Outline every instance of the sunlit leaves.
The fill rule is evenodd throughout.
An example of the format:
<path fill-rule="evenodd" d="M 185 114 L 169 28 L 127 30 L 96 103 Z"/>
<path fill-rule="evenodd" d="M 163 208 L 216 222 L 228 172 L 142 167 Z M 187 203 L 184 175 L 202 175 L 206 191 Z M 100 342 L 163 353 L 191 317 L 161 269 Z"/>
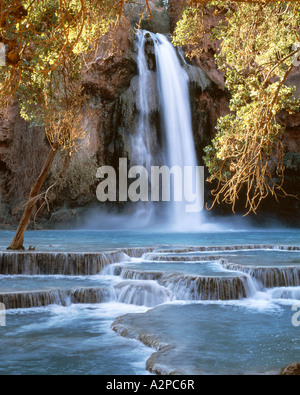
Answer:
<path fill-rule="evenodd" d="M 247 193 L 246 206 L 249 211 L 256 212 L 262 199 L 271 194 L 276 196 L 279 191 L 283 192 L 282 185 L 284 168 L 283 163 L 283 153 L 282 136 L 284 132 L 284 128 L 277 115 L 282 111 L 292 112 L 299 110 L 299 101 L 293 98 L 295 87 L 286 85 L 285 81 L 292 70 L 291 48 L 299 28 L 299 19 L 296 25 L 295 20 L 299 14 L 299 5 L 294 5 L 287 2 L 277 2 L 279 3 L 266 6 L 259 4 L 245 4 L 236 6 L 228 11 L 225 23 L 217 28 L 216 38 L 222 39 L 222 45 L 220 53 L 216 58 L 218 66 L 226 71 L 226 85 L 232 96 L 230 103 L 231 115 L 220 119 L 218 125 L 218 134 L 211 146 L 206 148 L 206 154 L 205 161 L 211 173 L 211 180 L 218 179 L 218 187 L 214 192 L 217 202 L 221 199 L 235 207 L 236 203 L 243 186 Z"/>
<path fill-rule="evenodd" d="M 231 95 L 230 106 L 231 113 L 218 120 L 216 136 L 210 146 L 206 147 L 204 159 L 210 173 L 210 181 L 217 181 L 217 186 L 213 193 L 216 202 L 227 202 L 234 209 L 242 191 L 246 193 L 246 207 L 249 212 L 256 212 L 262 200 L 270 194 L 276 196 L 279 191 L 284 194 L 282 187 L 284 171 L 282 138 L 284 131 L 284 126 L 278 115 L 285 111 L 291 113 L 300 110 L 300 101 L 294 98 L 295 87 L 285 83 L 293 68 L 293 44 L 298 41 L 300 30 L 300 2 L 254 2 L 248 3 L 239 1 L 222 2 L 194 1 L 196 11 L 201 7 L 203 16 L 202 25 L 205 26 L 205 15 L 214 18 L 221 13 L 222 17 L 219 24 L 215 21 L 216 26 L 211 32 L 211 40 L 219 40 L 220 49 L 216 56 L 216 64 L 225 74 L 226 86 Z M 179 43 L 185 45 L 200 45 L 203 38 L 203 29 L 192 29 L 193 12 L 187 10 L 181 22 L 177 25 L 176 36 L 180 38 Z M 201 57 L 201 51 L 196 48 L 193 53 Z M 209 13 L 213 5 L 215 11 Z M 191 37 L 198 37 L 192 42 Z"/>
<path fill-rule="evenodd" d="M 187 55 L 192 58 L 200 54 L 202 50 L 201 41 L 204 35 L 205 30 L 204 23 L 204 16 L 202 7 L 198 8 L 187 7 L 184 11 L 181 19 L 177 24 L 175 32 L 173 39 L 173 45 L 178 46 L 190 45 L 192 49 Z"/>
<path fill-rule="evenodd" d="M 81 141 L 84 136 L 84 132 L 78 121 L 83 102 L 80 85 L 81 71 L 90 55 L 96 51 L 100 38 L 107 36 L 108 41 L 114 34 L 114 28 L 120 16 L 117 0 L 24 0 L 20 6 L 20 0 L 0 0 L 0 41 L 6 45 L 6 67 L 1 67 L 0 80 L 0 115 L 5 105 L 15 99 L 19 101 L 22 117 L 26 120 L 38 125 L 45 125 L 47 138 L 52 146 L 56 142 L 61 147 L 71 151 L 76 149 L 76 140 Z M 110 56 L 115 52 L 112 40 L 106 47 L 106 57 Z M 71 115 L 77 113 L 77 119 Z M 124 4 L 130 1 L 125 0 Z"/>

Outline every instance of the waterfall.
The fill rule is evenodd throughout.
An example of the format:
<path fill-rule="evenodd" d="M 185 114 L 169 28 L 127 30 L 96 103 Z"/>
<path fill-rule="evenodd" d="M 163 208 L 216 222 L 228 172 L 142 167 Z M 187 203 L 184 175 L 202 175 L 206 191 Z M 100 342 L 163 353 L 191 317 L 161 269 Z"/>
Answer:
<path fill-rule="evenodd" d="M 150 176 L 151 172 L 151 168 L 155 163 L 157 159 L 157 133 L 150 120 L 153 109 L 153 103 L 157 94 L 157 89 L 153 72 L 149 70 L 145 49 L 146 40 L 143 31 L 138 31 L 137 36 L 137 44 L 136 42 L 137 52 L 138 80 L 136 95 L 136 99 L 135 103 L 137 112 L 137 118 L 136 125 L 131 135 L 131 152 L 130 161 L 131 167 L 135 166 L 138 168 L 144 167 Z M 155 213 L 155 208 L 149 196 L 148 202 L 143 201 L 135 202 L 134 220 L 142 226 L 146 226 L 150 223 L 154 221 Z"/>
<path fill-rule="evenodd" d="M 193 136 L 189 92 L 189 76 L 181 65 L 177 52 L 169 40 L 163 34 L 155 34 L 140 30 L 137 35 L 137 60 L 139 76 L 136 104 L 139 116 L 137 129 L 133 132 L 132 143 L 131 164 L 145 167 L 150 175 L 151 166 L 157 166 L 162 164 L 155 162 L 159 159 L 153 154 L 153 128 L 151 128 L 149 115 L 151 111 L 154 92 L 158 90 L 160 106 L 160 116 L 162 128 L 162 139 L 165 143 L 160 148 L 163 164 L 177 173 L 176 179 L 171 177 L 171 185 L 170 201 L 159 207 L 158 216 L 166 218 L 167 225 L 173 229 L 182 230 L 198 229 L 201 223 L 200 211 L 203 204 L 203 193 L 197 169 L 197 161 Z M 149 68 L 145 50 L 146 37 L 152 39 L 154 45 L 156 69 L 156 81 L 152 78 L 154 73 Z M 153 214 L 153 205 L 148 203 L 143 206 Z M 190 209 L 191 204 L 195 205 L 194 209 Z M 154 89 L 153 84 L 158 85 Z M 137 205 L 137 211 L 141 206 Z"/>
<path fill-rule="evenodd" d="M 144 166 L 149 173 L 153 164 L 153 158 L 151 150 L 151 141 L 149 119 L 149 103 L 148 96 L 150 80 L 150 69 L 149 71 L 145 51 L 145 37 L 141 30 L 139 31 L 137 37 L 137 46 L 138 52 L 137 57 L 137 61 L 139 76 L 138 90 L 137 107 L 139 111 L 138 127 L 132 137 L 132 142 L 131 165 L 137 165 Z"/>
<path fill-rule="evenodd" d="M 166 37 L 161 34 L 151 34 L 154 42 L 157 68 L 157 75 L 163 122 L 167 148 L 166 149 L 167 164 L 169 167 L 178 166 L 181 170 L 184 177 L 185 186 L 174 184 L 174 194 L 182 195 L 186 198 L 183 191 L 196 192 L 199 197 L 202 191 L 196 189 L 196 170 L 197 162 L 192 127 L 191 112 L 189 94 L 189 79 L 188 75 L 180 63 L 176 50 Z M 188 228 L 193 224 L 200 227 L 200 215 L 188 214 L 186 210 L 186 203 L 183 198 L 180 202 L 173 201 L 170 206 L 170 220 L 173 227 L 181 229 Z M 194 173 L 184 174 L 184 169 L 189 165 Z"/>

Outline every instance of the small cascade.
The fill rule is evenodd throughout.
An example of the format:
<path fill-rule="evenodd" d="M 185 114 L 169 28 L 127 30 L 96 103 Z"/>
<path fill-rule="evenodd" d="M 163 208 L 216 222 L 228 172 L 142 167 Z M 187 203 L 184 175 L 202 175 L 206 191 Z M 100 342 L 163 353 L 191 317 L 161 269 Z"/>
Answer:
<path fill-rule="evenodd" d="M 251 245 L 245 245 L 223 246 L 189 246 L 170 248 L 156 248 L 154 253 L 169 254 L 179 254 L 199 252 L 227 252 L 242 251 L 255 250 L 260 251 L 258 250 L 283 251 L 296 252 L 300 251 L 300 247 L 296 246 L 282 245 L 274 245 L 256 244 Z"/>
<path fill-rule="evenodd" d="M 166 287 L 171 290 L 177 300 L 232 300 L 245 298 L 247 295 L 245 284 L 247 281 L 247 277 L 226 277 L 194 276 L 178 274 L 173 274 L 165 275 L 158 281 Z"/>
<path fill-rule="evenodd" d="M 75 289 L 68 290 L 67 295 L 70 299 L 70 303 L 77 304 L 92 304 L 109 302 L 112 299 L 113 295 L 110 289 L 102 288 L 75 288 Z"/>
<path fill-rule="evenodd" d="M 137 249 L 124 249 L 116 251 L 93 253 L 65 253 L 35 252 L 0 252 L 0 275 L 69 275 L 73 276 L 84 275 L 94 275 L 99 273 L 107 266 L 116 263 L 130 261 L 131 257 L 140 257 L 147 252 L 152 250 L 149 248 Z"/>
<path fill-rule="evenodd" d="M 155 271 L 151 272 L 147 271 L 139 271 L 129 268 L 125 266 L 113 265 L 105 271 L 105 274 L 111 274 L 109 275 L 119 276 L 123 279 L 138 280 L 156 280 L 160 279 L 163 275 L 163 272 Z"/>
<path fill-rule="evenodd" d="M 154 281 L 148 281 L 144 280 L 142 281 L 125 281 L 118 284 L 115 288 L 116 296 L 116 300 L 121 303 L 132 304 L 140 306 L 154 307 L 154 306 L 170 301 L 172 295 L 171 291 L 160 285 Z"/>
<path fill-rule="evenodd" d="M 53 304 L 59 304 L 59 305 L 63 304 L 66 295 L 62 295 L 61 290 L 50 290 L 46 291 L 35 291 L 12 293 L 14 292 L 8 293 L 0 293 L 0 302 L 4 304 L 7 309 L 30 308 L 37 307 L 42 307 Z"/>
<path fill-rule="evenodd" d="M 267 291 L 267 294 L 271 296 L 272 299 L 300 300 L 300 287 L 281 287 L 277 288 L 274 288 Z"/>
<path fill-rule="evenodd" d="M 250 277 L 255 279 L 262 284 L 262 286 L 266 288 L 283 287 L 295 287 L 300 286 L 300 268 L 292 267 L 257 267 L 234 264 L 223 261 L 222 263 L 223 267 L 229 270 L 237 271 L 247 273 Z"/>
<path fill-rule="evenodd" d="M 208 247 L 166 248 L 156 248 L 151 251 L 144 254 L 141 260 L 145 262 L 153 263 L 153 270 L 139 270 L 131 267 L 127 267 L 127 264 L 113 265 L 108 268 L 109 274 L 120 277 L 123 280 L 131 280 L 130 287 L 131 294 L 134 294 L 134 281 L 139 283 L 147 281 L 162 286 L 171 292 L 171 300 L 236 300 L 253 297 L 256 293 L 266 292 L 266 289 L 282 287 L 296 287 L 295 290 L 284 288 L 275 295 L 285 295 L 285 294 L 298 298 L 298 287 L 300 282 L 299 277 L 300 268 L 296 267 L 258 267 L 235 264 L 227 262 L 222 255 L 196 255 L 197 252 L 207 252 L 216 251 L 220 252 L 256 250 L 261 250 L 298 251 L 298 246 L 246 245 L 242 246 Z M 178 262 L 189 263 L 204 265 L 207 263 L 218 263 L 228 274 L 221 276 L 199 275 L 195 276 L 188 274 L 172 272 L 166 272 L 159 270 L 159 264 L 167 263 L 171 265 Z M 155 291 L 154 285 L 152 290 Z"/>
<path fill-rule="evenodd" d="M 91 253 L 0 252 L 0 273 L 3 277 L 8 276 L 21 275 L 15 287 L 20 286 L 23 290 L 28 276 L 70 276 L 83 277 L 96 275 L 97 282 L 101 276 L 104 280 L 100 286 L 79 286 L 60 288 L 55 286 L 45 290 L 6 292 L 0 293 L 0 301 L 9 309 L 39 307 L 55 304 L 61 305 L 114 302 L 150 307 L 171 301 L 234 300 L 265 297 L 272 299 L 300 299 L 300 266 L 252 266 L 228 262 L 225 255 L 212 255 L 206 254 L 213 251 L 221 252 L 248 250 L 269 250 L 271 254 L 273 250 L 298 251 L 297 247 L 289 246 L 253 246 L 161 248 L 154 247 L 121 249 L 114 251 Z M 89 277 L 86 281 L 92 281 Z"/>
<path fill-rule="evenodd" d="M 156 248 L 154 247 L 146 247 L 144 248 L 131 248 L 121 249 L 122 252 L 127 255 L 131 258 L 139 258 L 143 256 L 147 253 L 153 252 L 152 251 Z"/>
<path fill-rule="evenodd" d="M 222 277 L 200 276 L 194 276 L 177 273 L 167 273 L 156 271 L 151 272 L 143 271 L 139 271 L 120 266 L 115 266 L 113 273 L 123 279 L 130 280 L 135 280 L 139 282 L 147 280 L 152 280 L 153 283 L 157 282 L 161 286 L 171 292 L 171 300 L 230 300 L 239 299 L 250 296 L 253 292 L 254 287 L 251 278 L 248 276 Z M 133 292 L 133 287 L 130 288 Z"/>
<path fill-rule="evenodd" d="M 39 307 L 43 307 L 54 304 L 65 306 L 72 304 L 92 303 L 90 304 L 108 302 L 111 298 L 111 294 L 107 289 L 95 288 L 80 288 L 76 289 L 64 290 L 58 289 L 54 289 L 39 291 L 18 292 L 0 293 L 0 302 L 6 306 L 6 309 L 30 308 Z"/>
<path fill-rule="evenodd" d="M 214 256 L 198 255 L 192 255 L 188 256 L 182 255 L 168 255 L 160 254 L 162 255 L 157 255 L 153 253 L 148 253 L 142 256 L 144 260 L 160 262 L 193 262 L 218 261 L 222 259 L 222 256 L 218 255 Z"/>

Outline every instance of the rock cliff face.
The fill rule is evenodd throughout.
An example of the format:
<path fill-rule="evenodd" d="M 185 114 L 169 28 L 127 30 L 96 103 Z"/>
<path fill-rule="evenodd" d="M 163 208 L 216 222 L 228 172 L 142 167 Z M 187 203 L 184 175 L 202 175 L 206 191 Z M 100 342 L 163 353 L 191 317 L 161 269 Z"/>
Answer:
<path fill-rule="evenodd" d="M 79 218 L 79 214 L 88 207 L 99 204 L 96 198 L 96 168 L 102 165 L 118 166 L 118 158 L 131 157 L 132 145 L 132 136 L 136 130 L 138 115 L 138 80 L 137 51 L 133 26 L 137 21 L 138 9 L 123 18 L 116 40 L 118 47 L 114 55 L 105 59 L 106 42 L 100 43 L 98 51 L 89 68 L 82 71 L 84 91 L 89 97 L 85 120 L 91 143 L 83 152 L 71 160 L 64 183 L 58 188 L 53 188 L 48 197 L 47 205 L 40 210 L 37 217 L 38 222 L 42 227 L 57 226 L 62 222 L 71 224 Z M 17 103 L 10 108 L 8 121 L 0 121 L 0 228 L 14 227 L 21 214 L 20 205 L 27 198 L 31 185 L 39 173 L 49 148 L 42 128 L 33 128 L 20 118 Z M 190 76 L 190 93 L 194 136 L 200 165 L 202 164 L 203 148 L 210 142 L 214 135 L 216 122 L 219 117 L 228 113 L 229 97 L 225 87 L 223 74 L 215 67 L 214 58 L 218 43 L 210 41 L 207 35 L 203 53 L 200 59 L 195 59 L 185 66 Z M 285 138 L 287 174 L 287 182 L 290 190 L 295 190 L 295 185 L 300 185 L 300 114 L 293 116 L 285 116 L 287 127 Z M 145 19 L 142 24 L 143 28 L 166 34 L 172 31 L 180 17 L 182 10 L 187 4 L 187 0 L 170 0 L 168 13 L 161 7 L 153 7 L 153 20 Z M 159 101 L 154 91 L 149 85 L 150 109 L 150 124 L 160 139 Z M 146 46 L 146 53 L 153 80 L 155 79 L 155 57 L 153 51 L 153 46 L 150 39 Z M 289 200 L 288 204 L 279 207 L 283 216 L 291 216 L 291 210 L 299 209 L 294 200 Z M 50 186 L 63 160 L 59 156 L 45 186 Z M 208 83 L 203 87 L 198 74 L 199 66 L 206 74 Z M 267 204 L 263 210 L 279 211 L 275 203 Z M 299 74 L 295 73 L 290 82 L 299 84 Z M 228 213 L 230 209 L 222 206 L 220 212 Z M 43 202 L 42 200 L 37 204 L 37 210 Z M 207 185 L 206 192 L 208 199 L 209 189 Z"/>
<path fill-rule="evenodd" d="M 49 149 L 43 128 L 36 127 L 32 127 L 20 117 L 18 104 L 14 103 L 9 109 L 7 118 L 0 121 L 0 224 L 4 226 L 14 223 L 14 215 L 18 217 L 20 208 L 22 210 L 22 204 L 28 197 L 31 187 L 41 170 L 45 158 Z"/>

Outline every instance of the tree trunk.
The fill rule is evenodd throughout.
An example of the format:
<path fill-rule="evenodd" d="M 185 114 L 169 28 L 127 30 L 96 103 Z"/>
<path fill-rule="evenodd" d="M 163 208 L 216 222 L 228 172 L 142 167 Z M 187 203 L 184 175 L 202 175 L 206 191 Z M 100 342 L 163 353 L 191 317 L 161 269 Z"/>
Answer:
<path fill-rule="evenodd" d="M 37 198 L 49 172 L 51 168 L 54 159 L 58 151 L 58 146 L 51 149 L 44 164 L 43 168 L 40 174 L 32 188 L 26 206 L 25 210 L 19 224 L 15 235 L 8 249 L 11 250 L 22 250 L 24 249 L 23 245 L 25 232 L 30 222 L 31 216 L 36 203 Z"/>

